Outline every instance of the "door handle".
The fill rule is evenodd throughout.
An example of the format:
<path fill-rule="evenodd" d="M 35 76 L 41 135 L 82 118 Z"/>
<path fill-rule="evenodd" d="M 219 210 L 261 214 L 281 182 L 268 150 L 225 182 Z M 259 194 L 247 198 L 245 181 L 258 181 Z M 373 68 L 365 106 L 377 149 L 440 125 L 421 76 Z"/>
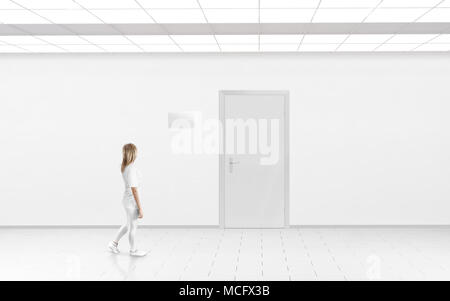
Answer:
<path fill-rule="evenodd" d="M 239 161 L 235 161 L 231 158 L 229 158 L 229 170 L 231 174 L 233 171 L 233 165 L 241 163 Z"/>

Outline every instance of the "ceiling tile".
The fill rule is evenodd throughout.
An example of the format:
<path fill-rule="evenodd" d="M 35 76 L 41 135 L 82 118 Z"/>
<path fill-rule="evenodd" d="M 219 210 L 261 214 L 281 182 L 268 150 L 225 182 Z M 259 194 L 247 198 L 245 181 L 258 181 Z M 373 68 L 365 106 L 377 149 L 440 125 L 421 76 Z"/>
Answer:
<path fill-rule="evenodd" d="M 140 48 L 134 45 L 101 45 L 101 48 L 105 49 L 105 51 L 110 52 L 144 52 Z"/>
<path fill-rule="evenodd" d="M 45 24 L 50 23 L 49 21 L 27 10 L 0 10 L 0 21 L 1 23 L 10 24 Z"/>
<path fill-rule="evenodd" d="M 28 51 L 18 47 L 10 45 L 0 45 L 0 53 L 17 53 L 28 52 Z"/>
<path fill-rule="evenodd" d="M 359 44 L 359 43 L 363 44 L 382 43 L 384 42 L 393 36 L 392 34 L 354 34 L 350 36 L 346 39 L 345 43 L 355 44 Z"/>
<path fill-rule="evenodd" d="M 0 0 L 0 9 L 22 9 L 22 7 L 14 3 L 9 0 Z"/>
<path fill-rule="evenodd" d="M 313 22 L 331 23 L 332 22 L 361 22 L 370 14 L 371 10 L 369 9 L 318 9 L 314 17 Z"/>
<path fill-rule="evenodd" d="M 400 8 L 407 8 L 420 7 L 429 8 L 433 7 L 438 4 L 441 0 L 383 0 L 379 6 L 381 8 L 395 8 L 393 7 Z"/>
<path fill-rule="evenodd" d="M 197 0 L 143 0 L 138 0 L 142 7 L 147 8 L 163 8 L 172 9 L 177 8 L 175 9 L 199 8 L 199 4 L 198 4 Z"/>
<path fill-rule="evenodd" d="M 379 0 L 338 0 L 340 1 L 332 0 L 322 0 L 320 4 L 320 8 L 374 8 L 381 1 Z"/>
<path fill-rule="evenodd" d="M 303 44 L 301 45 L 300 46 L 299 51 L 304 52 L 334 52 L 339 45 L 340 44 Z"/>
<path fill-rule="evenodd" d="M 127 35 L 126 37 L 132 41 L 137 44 L 174 44 L 171 38 L 167 35 Z"/>
<path fill-rule="evenodd" d="M 430 11 L 418 20 L 418 22 L 450 22 L 450 8 L 435 8 Z"/>
<path fill-rule="evenodd" d="M 310 22 L 315 10 L 313 9 L 260 9 L 260 19 L 261 23 L 301 23 Z"/>
<path fill-rule="evenodd" d="M 78 10 L 38 10 L 38 14 L 48 19 L 54 23 L 63 24 L 72 24 L 95 23 L 102 23 L 101 21 L 87 11 L 80 9 Z"/>
<path fill-rule="evenodd" d="M 181 44 L 216 44 L 216 41 L 213 35 L 171 35 L 171 36 L 175 41 L 176 43 Z"/>
<path fill-rule="evenodd" d="M 86 44 L 88 45 L 59 45 L 69 52 L 104 52 L 104 50 L 94 45 Z"/>
<path fill-rule="evenodd" d="M 15 0 L 16 3 L 28 9 L 79 9 L 80 7 L 78 4 L 71 0 Z"/>
<path fill-rule="evenodd" d="M 258 52 L 259 50 L 259 45 L 257 44 L 221 44 L 220 46 L 222 51 L 225 52 Z"/>
<path fill-rule="evenodd" d="M 446 43 L 450 44 L 450 34 L 442 34 L 438 36 L 434 39 L 429 42 L 430 43 L 434 44 L 435 43 Z"/>
<path fill-rule="evenodd" d="M 258 18 L 259 14 L 257 9 L 204 9 L 204 12 L 209 23 L 258 23 Z"/>
<path fill-rule="evenodd" d="M 92 9 L 90 11 L 106 23 L 154 23 L 153 19 L 142 9 L 125 9 L 103 10 L 96 10 Z"/>
<path fill-rule="evenodd" d="M 305 35 L 302 42 L 304 44 L 338 44 L 343 42 L 345 38 L 349 35 Z"/>
<path fill-rule="evenodd" d="M 48 45 L 28 45 L 20 46 L 27 50 L 34 53 L 62 53 L 66 52 L 65 50 L 52 45 L 46 44 Z"/>
<path fill-rule="evenodd" d="M 419 44 L 424 43 L 438 36 L 437 34 L 397 34 L 399 35 L 395 35 L 385 43 L 393 44 L 402 43 L 411 44 L 415 44 L 415 43 Z"/>
<path fill-rule="evenodd" d="M 199 0 L 199 2 L 202 8 L 252 8 L 257 9 L 258 7 L 258 0 Z"/>
<path fill-rule="evenodd" d="M 434 44 L 426 43 L 428 44 L 424 44 L 413 50 L 416 51 L 450 51 L 450 43 L 448 44 Z"/>
<path fill-rule="evenodd" d="M 337 51 L 341 51 L 346 52 L 346 51 L 353 52 L 364 51 L 364 52 L 368 51 L 372 51 L 380 44 L 349 44 L 345 43 L 345 44 L 340 45 Z"/>
<path fill-rule="evenodd" d="M 257 35 L 216 35 L 216 40 L 217 40 L 219 44 L 257 44 L 259 40 L 259 36 Z"/>
<path fill-rule="evenodd" d="M 404 8 L 406 9 L 387 8 L 383 9 L 379 8 L 374 11 L 373 13 L 368 16 L 365 22 L 412 22 L 414 21 L 429 10 L 425 8 Z"/>
<path fill-rule="evenodd" d="M 178 46 L 172 43 L 173 44 L 163 44 L 143 45 L 139 45 L 144 51 L 149 52 L 180 52 L 181 50 Z"/>
<path fill-rule="evenodd" d="M 290 35 L 283 34 L 279 35 L 277 34 L 273 34 L 275 35 L 260 35 L 260 43 L 269 44 L 294 44 L 296 43 L 298 45 L 302 39 L 303 35 L 294 34 Z"/>
<path fill-rule="evenodd" d="M 49 35 L 45 36 L 36 36 L 36 38 L 38 38 L 52 44 L 69 45 L 76 45 L 74 44 L 80 45 L 85 44 L 89 44 L 89 42 L 84 39 L 80 38 L 79 36 L 67 35 L 57 36 L 59 35 Z"/>
<path fill-rule="evenodd" d="M 263 8 L 317 8 L 318 5 L 320 1 L 318 0 L 304 0 L 300 1 L 296 0 L 260 0 L 260 7 Z"/>
<path fill-rule="evenodd" d="M 134 8 L 136 9 L 141 7 L 133 0 L 74 0 L 85 8 L 92 9 L 121 9 Z M 29 0 L 32 1 L 34 0 Z"/>
<path fill-rule="evenodd" d="M 217 44 L 185 44 L 179 46 L 186 52 L 216 52 L 220 51 L 220 50 Z"/>
<path fill-rule="evenodd" d="M 40 39 L 32 36 L 0 36 L 0 41 L 8 44 L 21 45 L 45 45 L 48 43 L 47 42 Z"/>
<path fill-rule="evenodd" d="M 296 44 L 260 44 L 260 51 L 275 52 L 296 52 L 298 48 L 298 43 Z"/>
<path fill-rule="evenodd" d="M 201 9 L 147 9 L 150 15 L 154 18 L 157 23 L 207 23 Z"/>
<path fill-rule="evenodd" d="M 374 51 L 410 51 L 420 45 L 421 44 L 383 44 L 378 48 Z"/>
<path fill-rule="evenodd" d="M 129 40 L 122 36 L 118 35 L 84 35 L 86 36 L 81 36 L 90 42 L 94 44 L 105 45 L 109 44 L 110 45 L 127 45 L 132 43 Z"/>

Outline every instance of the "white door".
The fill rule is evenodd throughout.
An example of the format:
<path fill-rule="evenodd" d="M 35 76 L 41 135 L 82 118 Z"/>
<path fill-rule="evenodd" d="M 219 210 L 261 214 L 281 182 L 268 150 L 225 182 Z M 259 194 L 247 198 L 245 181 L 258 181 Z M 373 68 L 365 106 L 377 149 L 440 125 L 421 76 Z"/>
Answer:
<path fill-rule="evenodd" d="M 271 91 L 267 92 L 245 92 L 223 91 L 220 96 L 221 104 L 221 118 L 223 128 L 221 166 L 221 226 L 228 228 L 279 228 L 287 226 L 287 206 L 288 202 L 287 187 L 288 176 L 287 167 L 287 127 L 288 93 Z"/>

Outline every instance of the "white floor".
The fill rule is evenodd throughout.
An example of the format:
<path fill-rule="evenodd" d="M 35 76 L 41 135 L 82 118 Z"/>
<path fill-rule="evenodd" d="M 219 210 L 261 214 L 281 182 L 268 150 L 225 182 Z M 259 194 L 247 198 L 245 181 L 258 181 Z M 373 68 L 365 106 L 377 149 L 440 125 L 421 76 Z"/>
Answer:
<path fill-rule="evenodd" d="M 0 232 L 0 280 L 450 280 L 450 229 L 440 228 L 428 229 L 396 228 L 310 228 L 278 230 L 231 230 L 209 229 L 138 229 L 139 246 L 151 250 L 146 258 L 130 258 L 127 253 L 128 243 L 126 238 L 119 244 L 123 252 L 119 256 L 105 252 L 105 245 L 115 233 L 115 229 L 20 229 L 2 228 Z"/>

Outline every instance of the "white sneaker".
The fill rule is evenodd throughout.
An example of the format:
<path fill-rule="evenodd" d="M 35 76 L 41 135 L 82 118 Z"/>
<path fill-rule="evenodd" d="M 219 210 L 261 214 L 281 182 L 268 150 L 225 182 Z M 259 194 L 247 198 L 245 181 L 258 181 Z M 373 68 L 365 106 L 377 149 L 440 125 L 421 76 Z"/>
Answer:
<path fill-rule="evenodd" d="M 109 251 L 115 254 L 121 253 L 120 252 L 118 248 L 118 245 L 116 244 L 112 241 L 108 244 L 107 248 Z"/>
<path fill-rule="evenodd" d="M 139 257 L 143 257 L 147 255 L 148 253 L 148 251 L 132 250 L 130 250 L 130 256 Z"/>

